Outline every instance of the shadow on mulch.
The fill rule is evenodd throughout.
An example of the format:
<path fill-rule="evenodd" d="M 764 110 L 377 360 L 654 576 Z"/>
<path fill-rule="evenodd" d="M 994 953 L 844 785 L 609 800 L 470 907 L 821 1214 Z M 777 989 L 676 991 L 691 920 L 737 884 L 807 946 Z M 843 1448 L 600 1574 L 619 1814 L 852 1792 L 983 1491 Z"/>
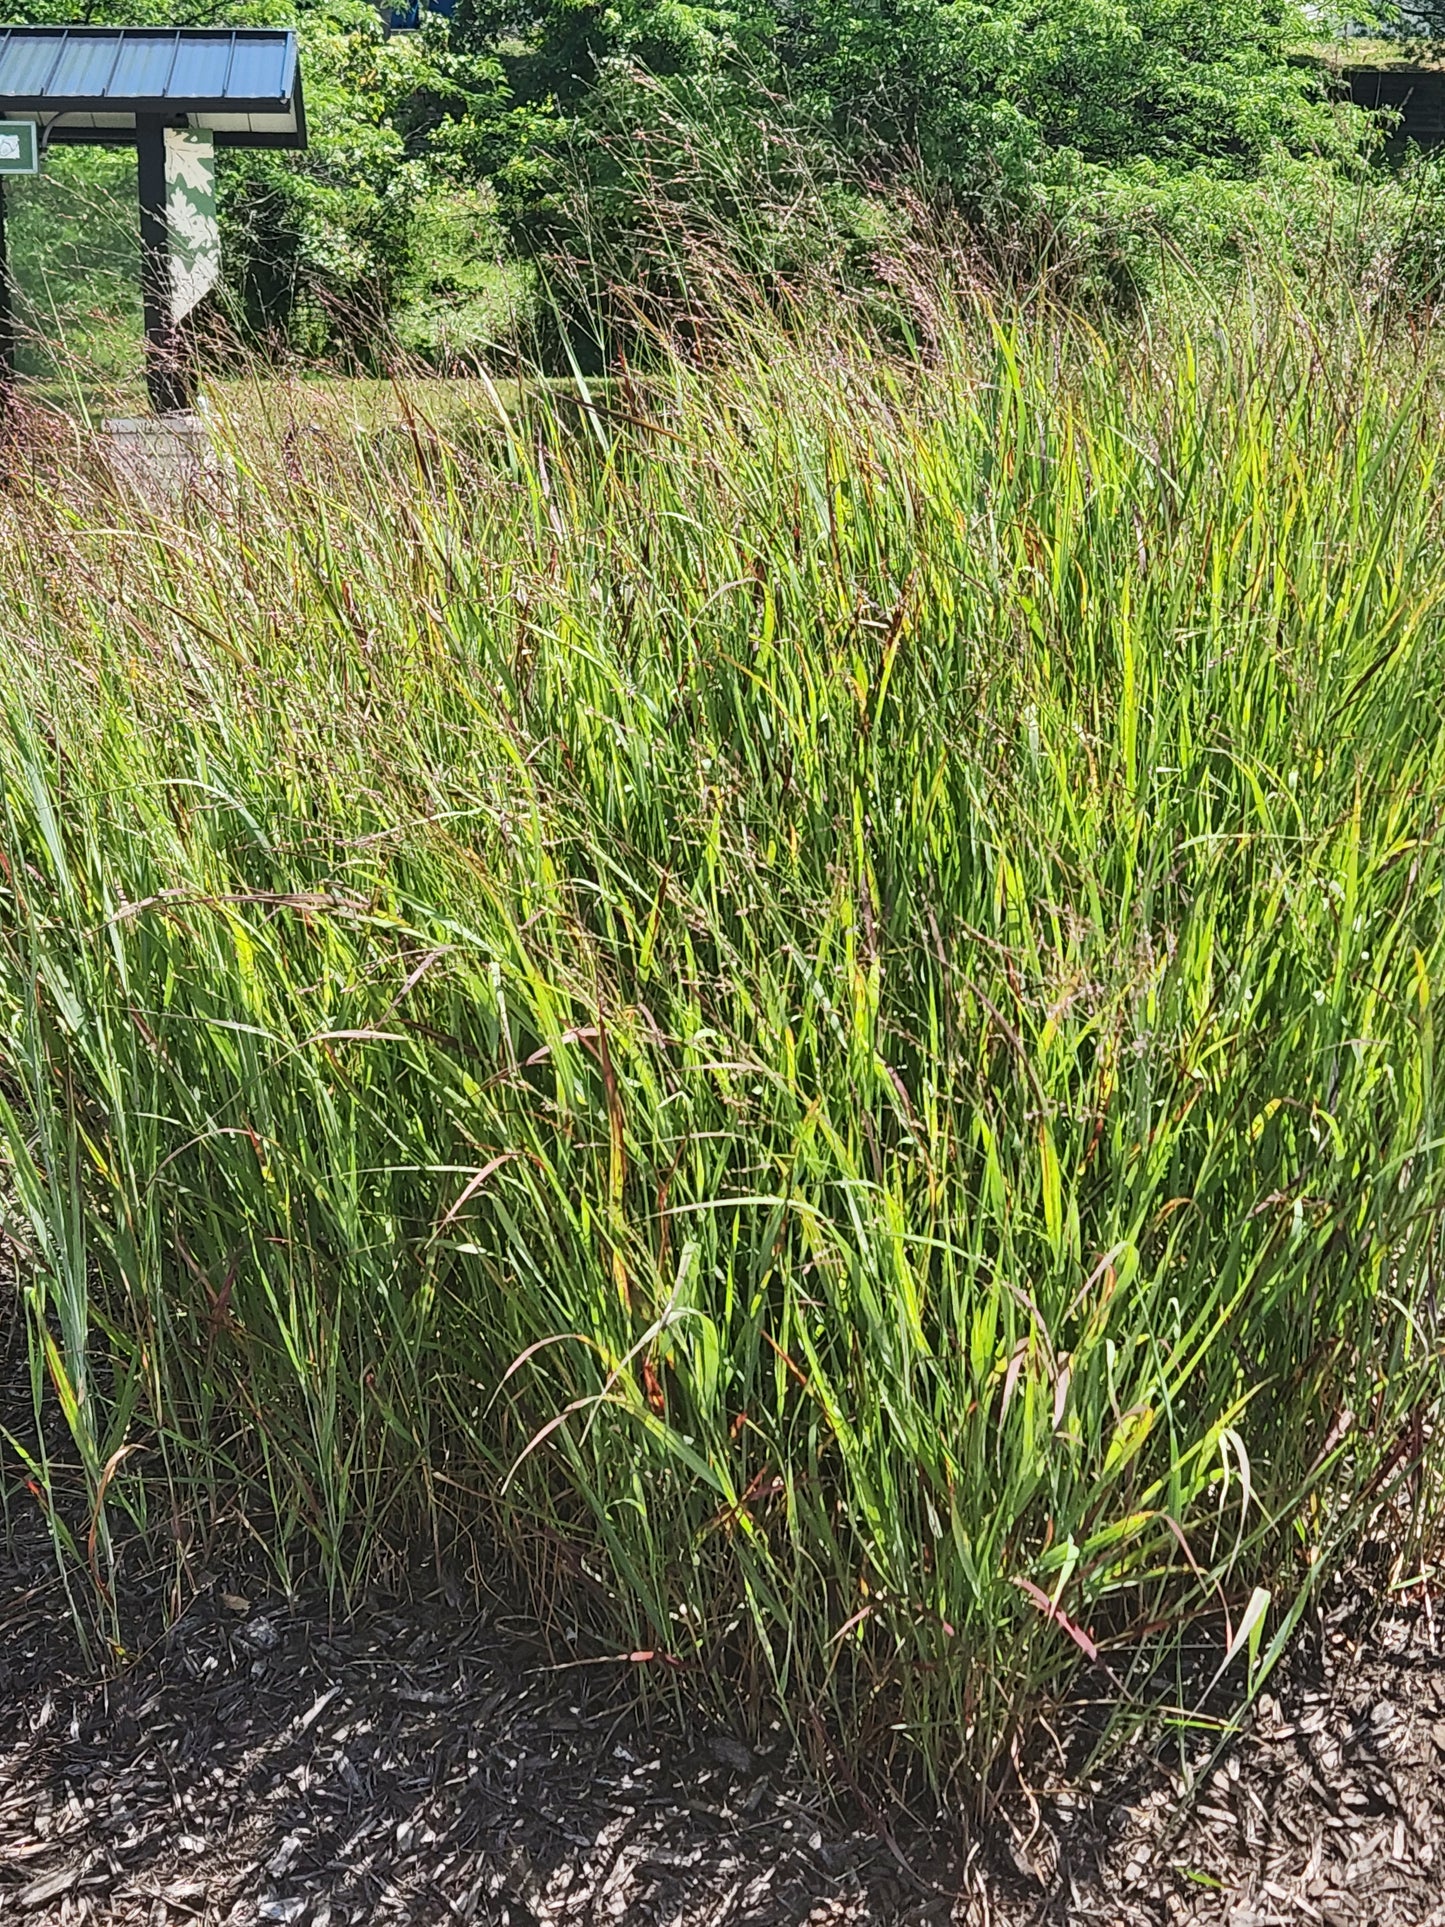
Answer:
<path fill-rule="evenodd" d="M 198 1596 L 154 1648 L 110 1681 L 82 1678 L 41 1535 L 13 1535 L 0 1574 L 0 1923 L 299 1923 L 299 1927 L 475 1922 L 527 1927 L 588 1923 L 969 1923 L 1227 1923 L 1232 1927 L 1313 1921 L 1352 1927 L 1445 1927 L 1445 1670 L 1426 1611 L 1384 1613 L 1366 1591 L 1342 1592 L 1280 1688 L 1190 1804 L 1158 1756 L 1141 1746 L 1106 1785 L 1038 1787 L 970 1851 L 901 1832 L 909 1871 L 873 1833 L 840 1827 L 791 1757 L 753 1755 L 731 1736 L 650 1736 L 638 1725 L 622 1668 L 551 1666 L 521 1626 L 445 1602 L 373 1603 L 342 1628 L 321 1609 L 236 1593 L 220 1582 Z"/>
<path fill-rule="evenodd" d="M 0 1612 L 0 1920 L 296 1922 L 328 1927 L 354 1922 L 750 1922 L 948 1919 L 949 1901 L 917 1890 L 875 1838 L 830 1827 L 822 1801 L 784 1759 L 765 1760 L 726 1735 L 661 1749 L 640 1729 L 619 1668 L 552 1668 L 519 1628 L 445 1604 L 374 1605 L 340 1628 L 320 1610 L 246 1597 L 219 1586 L 197 1598 L 155 1649 L 108 1683 L 66 1677 L 74 1655 L 54 1597 Z"/>

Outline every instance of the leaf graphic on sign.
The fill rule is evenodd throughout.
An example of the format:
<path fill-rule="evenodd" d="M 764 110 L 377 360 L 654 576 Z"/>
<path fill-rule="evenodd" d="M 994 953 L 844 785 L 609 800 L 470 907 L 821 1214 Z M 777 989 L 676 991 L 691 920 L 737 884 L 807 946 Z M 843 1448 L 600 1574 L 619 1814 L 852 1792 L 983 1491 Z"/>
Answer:
<path fill-rule="evenodd" d="M 220 246 L 214 187 L 214 143 L 210 133 L 170 128 L 166 132 L 167 221 L 169 234 L 170 272 L 173 316 L 179 321 L 218 283 L 220 270 Z"/>
<path fill-rule="evenodd" d="M 207 246 L 216 238 L 217 224 L 214 217 L 202 211 L 182 195 L 178 194 L 172 197 L 169 206 L 169 218 L 172 231 L 198 250 Z"/>
<path fill-rule="evenodd" d="M 208 200 L 213 194 L 213 143 L 209 140 L 202 142 L 192 139 L 184 141 L 176 140 L 167 143 L 166 162 L 167 184 L 182 185 Z"/>

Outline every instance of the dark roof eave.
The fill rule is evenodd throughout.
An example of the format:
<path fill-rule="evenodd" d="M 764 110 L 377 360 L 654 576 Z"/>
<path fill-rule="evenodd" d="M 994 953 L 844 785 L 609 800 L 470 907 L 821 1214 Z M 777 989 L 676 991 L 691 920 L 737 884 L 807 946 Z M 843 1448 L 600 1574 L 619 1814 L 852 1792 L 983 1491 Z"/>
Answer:
<path fill-rule="evenodd" d="M 204 96 L 180 97 L 0 95 L 0 115 L 19 113 L 45 115 L 93 113 L 170 116 L 197 113 L 260 114 L 275 116 L 296 112 L 299 119 L 299 90 L 288 97 L 267 96 L 258 98 Z"/>
<path fill-rule="evenodd" d="M 307 146 L 303 131 L 203 130 L 212 133 L 216 148 L 232 147 L 296 151 Z M 51 146 L 89 145 L 107 147 L 134 147 L 135 129 L 128 127 L 97 128 L 88 126 L 69 128 L 62 125 L 48 131 Z"/>

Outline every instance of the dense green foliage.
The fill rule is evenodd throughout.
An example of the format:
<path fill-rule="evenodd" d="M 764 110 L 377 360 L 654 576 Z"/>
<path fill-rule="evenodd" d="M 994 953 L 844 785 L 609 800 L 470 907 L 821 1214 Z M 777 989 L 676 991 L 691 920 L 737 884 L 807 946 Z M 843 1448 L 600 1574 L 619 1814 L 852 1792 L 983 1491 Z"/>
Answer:
<path fill-rule="evenodd" d="M 1445 755 L 1440 372 L 1320 313 L 1250 309 L 1115 337 L 948 302 L 938 261 L 919 284 L 945 310 L 927 361 L 889 353 L 835 307 L 820 334 L 757 303 L 709 350 L 590 408 L 488 393 L 441 433 L 413 395 L 394 433 L 238 432 L 233 480 L 154 513 L 65 460 L 0 505 L 0 631 L 17 638 L 0 718 L 0 1142 L 41 1426 L 11 1430 L 73 1567 L 108 1583 L 122 1638 L 133 1531 L 256 1534 L 286 1582 L 317 1568 L 343 1598 L 414 1537 L 446 1558 L 490 1527 L 580 1654 L 656 1654 L 634 1671 L 758 1727 L 779 1712 L 857 1777 L 912 1769 L 975 1787 L 1094 1641 L 1138 1703 L 1158 1693 L 1157 1643 L 1185 1623 L 1235 1637 L 1238 1686 L 1384 1504 L 1403 1560 L 1440 1515 L 1429 1444 L 1441 1437 L 1435 1016 L 1445 964 Z"/>
<path fill-rule="evenodd" d="M 918 220 L 952 222 L 995 267 L 1029 276 L 1050 265 L 1085 293 L 1135 294 L 1156 276 L 1161 242 L 1179 243 L 1196 262 L 1267 252 L 1358 166 L 1370 135 L 1365 117 L 1329 98 L 1319 68 L 1290 57 L 1303 17 L 1277 0 L 837 0 L 693 7 L 678 0 L 459 0 L 453 22 L 425 15 L 423 30 L 389 34 L 369 0 L 94 0 L 90 19 L 296 22 L 301 29 L 312 144 L 307 155 L 231 154 L 224 159 L 222 205 L 229 328 L 248 343 L 385 359 L 398 315 L 404 341 L 424 351 L 475 350 L 514 334 L 524 268 L 533 267 L 541 301 L 610 353 L 628 290 L 665 312 L 686 278 L 668 256 L 676 241 L 731 251 L 748 274 L 790 276 L 801 264 L 840 263 L 855 286 L 871 277 L 871 238 Z M 10 18 L 69 18 L 69 0 L 28 0 Z"/>
<path fill-rule="evenodd" d="M 134 153 L 100 148 L 76 148 L 55 153 L 39 177 L 5 184 L 7 239 L 21 372 L 30 375 L 80 374 L 89 382 L 112 383 L 134 371 L 142 323 Z"/>
<path fill-rule="evenodd" d="M 459 0 L 455 40 L 472 51 L 500 52 L 506 97 L 518 112 L 585 118 L 593 90 L 609 72 L 637 68 L 656 76 L 745 71 L 832 131 L 841 146 L 886 169 L 920 163 L 928 178 L 965 197 L 987 195 L 1001 183 L 1023 191 L 1051 156 L 1067 151 L 1087 162 L 1121 166 L 1143 157 L 1187 167 L 1211 163 L 1248 173 L 1277 145 L 1296 152 L 1330 150 L 1340 139 L 1316 77 L 1287 61 L 1291 18 L 1252 0 L 1057 0 L 1045 9 L 1016 0 L 964 5 L 955 0 L 867 0 L 866 4 L 775 5 L 755 0 L 725 11 L 655 0 L 621 8 L 563 0 L 516 5 L 504 0 Z"/>
<path fill-rule="evenodd" d="M 1279 199 L 1288 166 L 1304 167 L 1301 198 L 1322 191 L 1321 174 L 1350 172 L 1368 136 L 1364 118 L 1328 98 L 1318 71 L 1288 58 L 1296 16 L 1251 0 L 1058 0 L 1044 8 L 1018 0 L 964 6 L 953 0 L 868 0 L 868 4 L 785 6 L 750 0 L 731 10 L 648 3 L 617 7 L 563 0 L 458 0 L 454 43 L 499 59 L 501 120 L 476 119 L 474 153 L 495 184 L 513 246 L 542 266 L 554 291 L 583 263 L 585 284 L 674 297 L 676 263 L 657 271 L 680 231 L 729 248 L 751 273 L 767 272 L 784 230 L 783 261 L 845 251 L 875 223 L 857 215 L 861 193 L 950 212 L 992 264 L 1033 271 L 1063 256 L 1076 279 L 1115 293 L 1149 279 L 1161 237 L 1200 238 L 1192 207 L 1214 204 L 1214 257 L 1248 244 L 1262 200 Z"/>

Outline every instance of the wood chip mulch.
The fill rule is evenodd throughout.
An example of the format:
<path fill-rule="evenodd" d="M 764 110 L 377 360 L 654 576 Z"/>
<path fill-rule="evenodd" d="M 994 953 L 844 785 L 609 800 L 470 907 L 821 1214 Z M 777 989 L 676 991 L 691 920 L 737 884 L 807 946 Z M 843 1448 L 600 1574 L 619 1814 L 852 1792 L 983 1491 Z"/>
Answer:
<path fill-rule="evenodd" d="M 1086 1702 L 1056 1725 L 1058 1753 L 1035 1761 L 981 1832 L 901 1813 L 840 1819 L 784 1743 L 758 1753 L 730 1733 L 644 1727 L 626 1664 L 556 1664 L 525 1620 L 458 1596 L 374 1601 L 341 1625 L 319 1603 L 267 1597 L 252 1570 L 215 1571 L 176 1615 L 159 1580 L 135 1618 L 153 1629 L 150 1646 L 107 1678 L 82 1667 L 41 1518 L 10 1465 L 0 1486 L 0 1927 L 221 1927 L 382 1927 L 474 1922 L 490 1927 L 794 1927 L 961 1922 L 967 1927 L 1304 1927 L 1445 1927 L 1445 1662 L 1428 1593 L 1390 1596 L 1377 1581 L 1391 1548 L 1377 1546 L 1374 1571 L 1337 1586 L 1227 1754 L 1214 1758 L 1204 1729 L 1141 1736 L 1095 1781 L 1066 1764 L 1092 1714 Z"/>
<path fill-rule="evenodd" d="M 341 1627 L 320 1608 L 242 1594 L 217 1579 L 146 1654 L 106 1681 L 80 1672 L 58 1591 L 32 1541 L 0 1553 L 0 1923 L 357 1926 L 361 1923 L 497 1923 L 499 1927 L 558 1927 L 614 1921 L 693 1927 L 772 1923 L 961 1922 L 977 1927 L 1037 1927 L 1074 1921 L 1136 1927 L 1209 1922 L 1225 1927 L 1445 1927 L 1445 1667 L 1427 1605 L 1384 1611 L 1366 1588 L 1342 1591 L 1249 1727 L 1188 1801 L 1157 1744 L 1117 1763 L 1107 1783 L 1040 1785 L 1011 1799 L 983 1838 L 840 1823 L 784 1747 L 759 1755 L 726 1733 L 648 1735 L 618 1667 L 554 1666 L 521 1625 L 446 1601 L 375 1603 Z"/>
<path fill-rule="evenodd" d="M 663 1748 L 639 1726 L 622 1666 L 553 1665 L 520 1627 L 446 1603 L 375 1604 L 341 1627 L 323 1611 L 214 1588 L 196 1597 L 155 1649 L 106 1682 L 81 1677 L 55 1589 L 31 1582 L 0 1607 L 0 1923 L 212 1923 L 348 1927 L 348 1923 L 507 1923 L 899 1921 L 917 1916 L 918 1888 L 874 1835 L 838 1826 L 782 1749 L 765 1758 L 722 1732 Z"/>

